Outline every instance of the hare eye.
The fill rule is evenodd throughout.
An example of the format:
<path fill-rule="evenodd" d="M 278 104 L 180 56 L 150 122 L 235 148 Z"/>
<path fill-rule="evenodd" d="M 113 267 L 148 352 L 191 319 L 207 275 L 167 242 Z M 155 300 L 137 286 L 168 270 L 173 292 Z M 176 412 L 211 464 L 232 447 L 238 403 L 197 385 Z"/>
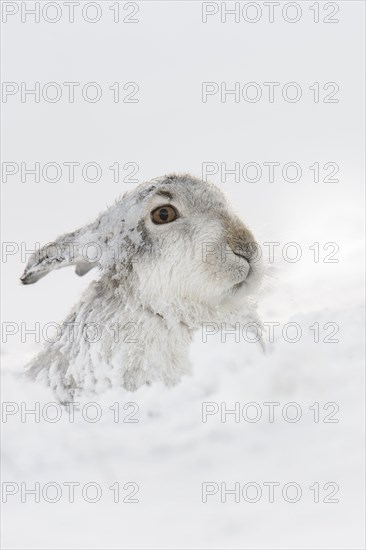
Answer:
<path fill-rule="evenodd" d="M 178 214 L 175 208 L 170 205 L 165 205 L 157 208 L 151 212 L 151 216 L 152 220 L 155 224 L 160 224 L 169 223 L 177 219 Z"/>

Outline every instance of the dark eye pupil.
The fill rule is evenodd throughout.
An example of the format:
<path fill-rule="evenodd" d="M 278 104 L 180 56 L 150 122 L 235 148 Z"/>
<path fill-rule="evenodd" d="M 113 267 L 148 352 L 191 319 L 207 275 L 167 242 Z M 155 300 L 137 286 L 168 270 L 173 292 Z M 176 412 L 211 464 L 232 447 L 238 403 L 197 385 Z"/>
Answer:
<path fill-rule="evenodd" d="M 159 212 L 159 217 L 162 221 L 166 221 L 168 219 L 169 215 L 167 209 L 161 208 Z"/>

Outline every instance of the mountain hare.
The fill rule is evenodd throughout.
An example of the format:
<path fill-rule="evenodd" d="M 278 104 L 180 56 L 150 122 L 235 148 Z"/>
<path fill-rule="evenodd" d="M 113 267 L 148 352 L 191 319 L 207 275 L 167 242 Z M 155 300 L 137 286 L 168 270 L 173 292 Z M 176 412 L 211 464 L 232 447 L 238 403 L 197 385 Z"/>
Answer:
<path fill-rule="evenodd" d="M 232 324 L 243 318 L 250 309 L 251 297 L 259 286 L 263 270 L 253 234 L 230 209 L 222 192 L 215 186 L 190 176 L 173 174 L 146 182 L 126 194 L 92 223 L 58 238 L 31 257 L 21 278 L 22 284 L 32 284 L 54 269 L 75 265 L 77 275 L 83 275 L 94 267 L 98 267 L 98 279 L 92 282 L 64 322 L 57 340 L 46 343 L 43 349 L 26 368 L 32 378 L 47 382 L 61 402 L 72 401 L 76 392 L 99 392 L 111 387 L 121 386 L 129 390 L 160 380 L 169 385 L 177 383 L 182 375 L 191 372 L 188 357 L 189 344 L 193 334 L 203 323 L 225 321 Z"/>

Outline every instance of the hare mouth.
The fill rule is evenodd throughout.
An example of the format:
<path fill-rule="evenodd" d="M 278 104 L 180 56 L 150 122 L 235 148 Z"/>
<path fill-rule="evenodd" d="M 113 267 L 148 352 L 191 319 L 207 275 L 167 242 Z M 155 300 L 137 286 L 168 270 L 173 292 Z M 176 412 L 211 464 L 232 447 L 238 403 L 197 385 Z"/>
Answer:
<path fill-rule="evenodd" d="M 245 278 L 239 282 L 233 285 L 232 290 L 235 292 L 242 289 L 248 284 L 248 279 L 251 278 L 252 272 L 252 267 L 249 261 L 247 260 L 249 268 Z"/>
<path fill-rule="evenodd" d="M 246 280 L 244 280 L 239 283 L 236 283 L 231 289 L 232 293 L 234 294 L 241 290 L 245 287 L 246 283 Z"/>
<path fill-rule="evenodd" d="M 234 251 L 233 250 L 234 255 L 245 260 L 250 264 L 250 258 L 247 256 L 241 253 Z"/>

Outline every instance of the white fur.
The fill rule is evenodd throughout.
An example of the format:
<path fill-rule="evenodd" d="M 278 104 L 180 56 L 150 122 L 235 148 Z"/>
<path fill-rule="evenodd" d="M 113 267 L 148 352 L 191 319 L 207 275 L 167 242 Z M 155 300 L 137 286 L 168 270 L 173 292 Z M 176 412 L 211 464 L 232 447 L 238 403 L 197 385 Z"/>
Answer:
<path fill-rule="evenodd" d="M 189 344 L 194 332 L 205 322 L 226 322 L 231 324 L 254 315 L 252 296 L 260 282 L 263 269 L 260 261 L 256 261 L 254 236 L 230 209 L 223 194 L 214 186 L 187 175 L 170 175 L 146 182 L 124 196 L 92 223 L 72 233 L 63 236 L 31 258 L 21 279 L 24 284 L 34 283 L 51 270 L 73 264 L 80 276 L 98 265 L 98 280 L 92 282 L 63 325 L 61 338 L 54 343 L 48 343 L 28 367 L 29 374 L 51 386 L 61 402 L 71 401 L 77 392 L 102 391 L 109 387 L 121 386 L 132 391 L 144 384 L 160 380 L 169 385 L 177 383 L 182 375 L 191 372 L 188 357 Z M 149 215 L 154 208 L 172 203 L 179 213 L 179 218 L 171 223 L 155 225 Z M 98 323 L 100 334 L 92 343 L 93 323 Z M 160 192 L 171 194 L 171 198 L 159 195 Z M 99 257 L 92 256 L 98 250 Z M 90 328 L 86 335 L 85 325 Z"/>

